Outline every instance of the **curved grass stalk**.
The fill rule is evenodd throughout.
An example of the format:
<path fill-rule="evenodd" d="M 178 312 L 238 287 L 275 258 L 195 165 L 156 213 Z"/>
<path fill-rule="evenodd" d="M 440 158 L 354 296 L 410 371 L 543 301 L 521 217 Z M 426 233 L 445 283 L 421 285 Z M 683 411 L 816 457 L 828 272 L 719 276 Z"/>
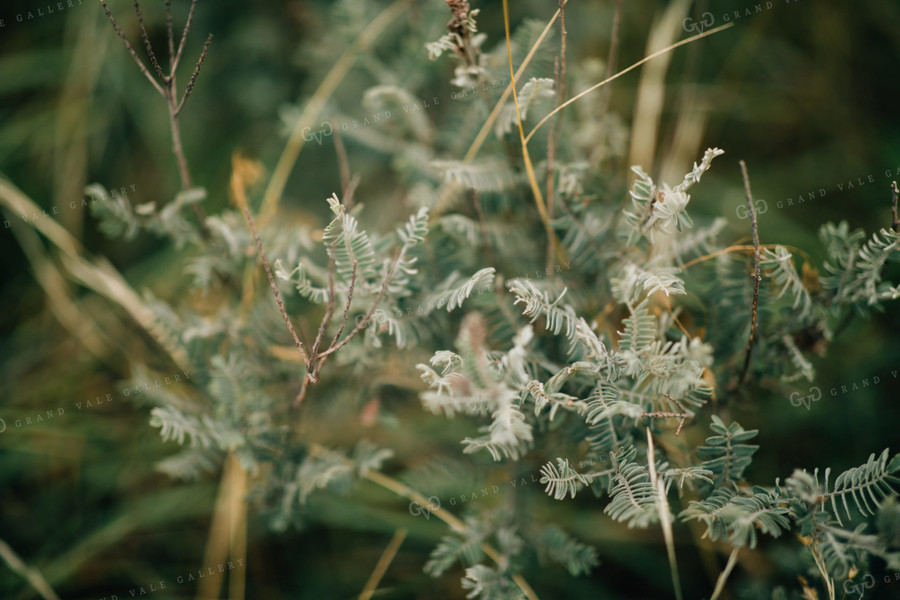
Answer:
<path fill-rule="evenodd" d="M 656 52 L 646 57 L 606 79 L 598 83 L 568 100 L 550 112 L 540 121 L 535 126 L 525 138 L 525 144 L 529 141 L 541 126 L 562 109 L 606 84 L 633 70 L 647 62 L 672 50 L 679 47 L 730 28 L 735 24 L 732 22 L 691 37 L 671 45 Z"/>
<path fill-rule="evenodd" d="M 265 192 L 259 218 L 259 225 L 262 229 L 274 215 L 290 174 L 305 143 L 303 132 L 305 128 L 312 127 L 330 97 L 355 63 L 361 52 L 369 48 L 372 43 L 405 9 L 410 0 L 397 0 L 379 14 L 361 33 L 354 44 L 345 51 L 327 74 L 306 105 L 296 122 L 285 147 L 277 163 Z"/>

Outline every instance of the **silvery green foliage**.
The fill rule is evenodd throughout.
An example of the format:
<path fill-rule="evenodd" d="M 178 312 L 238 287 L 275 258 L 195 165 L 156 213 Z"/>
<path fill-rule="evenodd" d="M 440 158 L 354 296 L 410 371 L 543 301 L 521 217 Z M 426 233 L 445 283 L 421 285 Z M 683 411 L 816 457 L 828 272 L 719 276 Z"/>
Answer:
<path fill-rule="evenodd" d="M 618 209 L 625 174 L 609 171 L 610 159 L 624 155 L 626 132 L 615 114 L 598 119 L 597 96 L 588 95 L 565 114 L 555 166 L 553 230 L 560 253 L 547 252 L 547 232 L 540 223 L 518 159 L 504 136 L 491 136 L 475 161 L 461 159 L 505 88 L 508 65 L 504 40 L 482 53 L 487 39 L 476 32 L 473 9 L 466 24 L 474 61 L 447 65 L 454 91 L 479 84 L 478 92 L 459 98 L 453 109 L 474 117 L 440 123 L 439 111 L 403 110 L 435 89 L 419 69 L 425 42 L 392 47 L 389 57 L 372 51 L 360 65 L 377 84 L 363 93 L 366 110 L 396 113 L 385 125 L 349 129 L 345 138 L 383 160 L 411 208 L 386 231 L 368 226 L 371 208 L 329 197 L 330 222 L 306 224 L 277 220 L 259 231 L 290 316 L 320 315 L 334 299 L 336 318 L 326 329 L 328 339 L 336 333 L 346 306 L 346 331 L 360 325 L 361 333 L 335 353 L 308 397 L 322 448 L 294 431 L 290 407 L 303 376 L 283 321 L 259 274 L 254 241 L 238 211 L 228 209 L 207 218 L 204 239 L 186 209 L 201 196 L 193 191 L 160 210 L 119 199 L 95 210 L 104 233 L 130 238 L 144 231 L 165 234 L 190 253 L 184 262 L 185 283 L 201 296 L 225 298 L 206 310 L 183 295 L 143 296 L 164 351 L 194 371 L 189 386 L 156 389 L 139 397 L 163 438 L 184 447 L 159 467 L 178 478 L 204 477 L 230 452 L 255 476 L 252 496 L 278 529 L 313 519 L 316 495 L 352 494 L 359 480 L 384 468 L 427 497 L 433 493 L 464 527 L 452 526 L 422 566 L 429 575 L 458 578 L 471 598 L 521 598 L 515 579 L 536 562 L 572 575 L 589 574 L 603 554 L 554 523 L 547 505 L 591 507 L 630 527 L 653 528 L 678 504 L 677 521 L 696 521 L 709 539 L 737 548 L 762 546 L 763 536 L 810 540 L 801 550 L 821 558 L 829 578 L 842 579 L 876 555 L 899 570 L 895 539 L 900 517 L 894 503 L 900 459 L 886 451 L 836 477 L 785 467 L 787 479 L 756 485 L 753 465 L 766 415 L 747 427 L 717 414 L 735 385 L 749 335 L 752 256 L 727 250 L 725 219 L 691 215 L 691 196 L 723 150 L 711 147 L 678 182 L 658 182 L 638 165 L 627 208 Z M 824 225 L 819 233 L 828 257 L 819 269 L 786 245 L 765 248 L 759 301 L 760 327 L 747 381 L 783 386 L 814 375 L 811 355 L 824 347 L 847 311 L 866 312 L 900 296 L 897 284 L 884 281 L 885 266 L 899 258 L 900 237 L 886 229 L 870 236 L 843 223 Z M 529 102 L 551 95 L 554 51 L 548 35 L 520 86 L 523 117 L 537 114 Z M 405 455 L 393 434 L 416 425 L 408 413 L 390 411 L 386 399 L 410 408 L 416 395 L 427 413 L 430 439 Z M 512 34 L 513 63 L 519 65 L 547 23 L 529 20 Z M 373 17 L 366 3 L 341 2 L 338 9 L 348 34 Z M 585 89 L 603 76 L 605 65 L 570 65 L 575 88 Z M 462 42 L 449 34 L 428 47 L 437 69 Z M 370 406 L 375 406 L 372 443 L 351 441 Z M 440 29 L 446 25 L 446 7 L 426 5 L 422 19 Z M 533 142 L 535 168 L 543 186 L 549 165 Z M 131 386 L 153 381 L 155 370 L 134 368 Z M 506 104 L 495 134 L 517 127 Z M 332 53 L 348 39 L 322 39 L 320 53 Z M 862 518 L 876 515 L 880 532 L 868 532 Z M 414 518 L 398 500 L 394 520 Z M 770 399 L 753 387 L 752 400 L 762 406 Z M 393 199 L 359 197 L 375 206 Z M 658 442 L 650 455 L 647 428 Z M 450 433 L 455 450 L 443 451 Z M 504 494 L 485 492 L 502 484 Z M 328 262 L 334 263 L 333 293 Z"/>
<path fill-rule="evenodd" d="M 723 355 L 708 339 L 686 335 L 665 306 L 689 292 L 682 265 L 691 259 L 717 250 L 716 235 L 724 225 L 718 219 L 691 233 L 698 226 L 688 213 L 689 191 L 723 151 L 711 148 L 677 186 L 658 185 L 638 167 L 631 209 L 624 212 L 620 235 L 613 239 L 588 219 L 559 219 L 558 226 L 568 228 L 567 245 L 583 256 L 589 244 L 620 244 L 605 251 L 592 248 L 584 262 L 600 261 L 613 274 L 603 302 L 621 306 L 621 325 L 610 340 L 596 323 L 579 314 L 587 302 L 553 280 L 510 279 L 505 284 L 512 301 L 528 324 L 508 345 L 492 346 L 481 321 L 471 314 L 463 321 L 454 352 L 440 351 L 421 370 L 430 389 L 420 396 L 431 412 L 476 417 L 487 436 L 463 439 L 464 453 L 485 450 L 494 461 L 521 461 L 554 438 L 554 423 L 561 420 L 573 443 L 588 442 L 588 459 L 605 460 L 608 467 L 594 472 L 577 470 L 569 457 L 558 456 L 544 463 L 540 480 L 550 498 L 569 501 L 586 488 L 610 497 L 604 512 L 631 527 L 646 528 L 660 521 L 660 505 L 639 431 L 648 425 L 661 436 L 675 426 L 673 414 L 692 419 L 704 408 L 716 384 L 708 371 L 725 356 L 742 357 L 746 338 Z M 898 459 L 888 463 L 888 450 L 859 469 L 851 469 L 819 491 L 802 490 L 796 473 L 785 485 L 749 487 L 745 482 L 758 446 L 746 443 L 759 433 L 713 415 L 706 444 L 696 448 L 696 462 L 670 464 L 662 449 L 657 449 L 656 466 L 667 500 L 671 493 L 683 494 L 687 487 L 702 495 L 677 515 L 680 520 L 697 520 L 707 528 L 709 537 L 737 547 L 756 547 L 760 534 L 775 537 L 795 528 L 822 539 L 822 555 L 832 578 L 846 577 L 850 566 L 872 555 L 894 559 L 870 534 L 841 529 L 855 508 L 862 516 L 877 514 L 878 503 L 896 495 Z M 803 327 L 817 327 L 828 337 L 827 304 L 833 301 L 822 291 L 835 289 L 837 301 L 852 305 L 855 293 L 876 300 L 890 297 L 890 289 L 879 280 L 883 262 L 893 258 L 896 236 L 884 231 L 863 247 L 860 235 L 849 240 L 839 266 L 825 268 L 835 274 L 817 284 L 815 271 L 806 264 L 801 274 L 785 246 L 764 249 L 761 257 L 764 282 L 759 304 L 770 323 L 759 344 L 776 352 L 756 359 L 757 370 L 771 369 L 788 382 L 799 374 L 811 377 L 812 367 L 791 333 Z M 750 261 L 727 258 L 695 269 L 724 268 L 727 283 L 714 291 L 736 306 L 749 306 L 749 279 L 736 276 Z M 826 499 L 842 507 L 842 514 L 809 513 Z M 499 582 L 500 573 L 469 569 L 467 573 L 478 581 Z M 848 235 L 845 228 L 825 228 L 832 246 Z"/>

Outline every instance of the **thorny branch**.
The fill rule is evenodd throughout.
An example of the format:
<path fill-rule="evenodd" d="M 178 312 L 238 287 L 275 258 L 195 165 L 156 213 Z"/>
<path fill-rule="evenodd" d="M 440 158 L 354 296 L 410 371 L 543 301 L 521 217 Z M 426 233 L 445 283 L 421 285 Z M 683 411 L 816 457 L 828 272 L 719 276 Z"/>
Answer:
<path fill-rule="evenodd" d="M 308 354 L 299 338 L 288 315 L 276 284 L 258 232 L 248 206 L 245 189 L 245 172 L 248 168 L 247 162 L 236 155 L 233 161 L 233 171 L 230 185 L 233 198 L 242 211 L 246 222 L 255 240 L 257 253 L 264 266 L 271 290 L 282 316 L 301 355 L 306 368 L 299 391 L 294 402 L 296 407 L 301 404 L 308 390 L 309 385 L 317 383 L 321 370 L 329 356 L 342 348 L 365 328 L 370 322 L 375 311 L 384 297 L 404 256 L 405 247 L 401 249 L 385 276 L 378 294 L 370 308 L 351 331 L 341 339 L 347 324 L 356 288 L 358 275 L 358 262 L 353 262 L 351 278 L 346 294 L 346 299 L 337 331 L 326 349 L 320 350 L 327 328 L 331 323 L 336 309 L 335 260 L 333 252 L 329 251 L 328 274 L 328 298 L 325 315 L 319 325 L 315 339 Z"/>
<path fill-rule="evenodd" d="M 179 101 L 176 82 L 176 71 L 180 62 L 198 0 L 192 0 L 188 16 L 177 51 L 175 52 L 171 0 L 165 0 L 167 41 L 169 57 L 169 69 L 168 74 L 163 70 L 152 47 L 145 24 L 139 1 L 134 0 L 134 7 L 143 42 L 152 67 L 158 76 L 158 80 L 140 57 L 111 13 L 105 0 L 99 0 L 116 33 L 122 40 L 141 71 L 167 103 L 172 141 L 172 148 L 178 165 L 181 181 L 181 191 L 193 188 L 192 181 L 182 144 L 178 117 L 194 86 L 205 61 L 212 38 L 212 33 L 207 39 L 187 87 Z M 205 215 L 201 206 L 194 204 L 193 208 L 199 221 L 202 235 L 207 238 L 208 232 L 205 223 Z"/>
<path fill-rule="evenodd" d="M 641 413 L 641 417 L 662 418 L 679 418 L 681 419 L 675 433 L 675 437 L 679 435 L 684 425 L 686 418 L 694 416 L 694 415 L 685 409 L 682 404 L 668 394 L 662 394 L 668 399 L 676 405 L 682 412 L 678 413 L 669 411 L 663 411 L 645 412 Z"/>
<path fill-rule="evenodd" d="M 900 190 L 896 181 L 892 181 L 891 185 L 892 197 L 892 230 L 895 232 L 900 232 L 900 220 L 898 220 L 898 196 L 900 196 Z"/>
<path fill-rule="evenodd" d="M 305 363 L 309 365 L 310 361 L 294 329 L 291 321 L 285 310 L 284 304 L 274 280 L 269 263 L 264 252 L 261 240 L 256 229 L 251 215 L 247 206 L 243 204 L 242 209 L 246 221 L 256 242 L 258 254 L 264 266 L 270 286 L 272 292 L 281 313 L 300 352 L 303 357 Z"/>
<path fill-rule="evenodd" d="M 738 386 L 743 382 L 748 372 L 750 362 L 758 324 L 758 301 L 760 281 L 760 245 L 759 241 L 757 217 L 753 202 L 748 172 L 745 161 L 741 160 L 739 164 L 742 172 L 752 228 L 754 253 L 753 296 L 751 314 L 751 327 L 750 336 L 746 348 L 746 355 L 742 371 L 737 383 Z"/>

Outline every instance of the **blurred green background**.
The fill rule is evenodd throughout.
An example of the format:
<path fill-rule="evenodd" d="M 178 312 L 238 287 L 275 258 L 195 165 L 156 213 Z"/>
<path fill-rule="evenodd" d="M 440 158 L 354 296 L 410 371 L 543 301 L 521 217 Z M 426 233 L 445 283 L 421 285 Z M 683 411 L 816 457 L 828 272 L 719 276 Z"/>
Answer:
<path fill-rule="evenodd" d="M 676 39 L 690 36 L 708 12 L 716 26 L 733 21 L 734 27 L 671 52 L 652 166 L 668 164 L 678 174 L 709 145 L 727 150 L 695 192 L 691 213 L 728 218 L 727 240 L 749 236 L 749 222 L 735 210 L 744 202 L 737 159 L 748 161 L 754 195 L 767 203 L 759 218 L 760 240 L 803 248 L 821 265 L 817 231 L 824 222 L 845 220 L 870 232 L 890 225 L 889 182 L 900 177 L 900 81 L 900 3 L 880 0 L 840 2 L 719 0 L 693 3 Z M 181 485 L 153 471 L 154 462 L 174 452 L 147 423 L 148 413 L 123 395 L 118 383 L 129 376 L 129 361 L 153 348 L 132 322 L 77 286 L 69 291 L 87 311 L 105 322 L 118 351 L 98 359 L 55 319 L 20 240 L 4 222 L 0 227 L 2 305 L 0 326 L 0 536 L 29 564 L 39 568 L 63 599 L 130 597 L 129 591 L 162 580 L 171 588 L 148 594 L 156 599 L 196 597 L 192 584 L 172 586 L 177 576 L 201 570 L 219 479 Z M 81 203 L 86 183 L 128 189 L 132 202 L 166 201 L 179 190 L 164 107 L 115 36 L 97 1 L 76 2 L 50 14 L 44 2 L 0 4 L 0 171 L 97 255 L 106 256 L 139 291 L 146 287 L 165 298 L 184 276 L 170 266 L 172 247 L 146 234 L 129 243 L 104 238 Z M 231 155 L 236 149 L 261 161 L 271 171 L 285 144 L 283 114 L 304 103 L 346 46 L 386 2 L 200 1 L 181 76 L 184 82 L 208 32 L 215 34 L 209 57 L 182 117 L 182 133 L 194 180 L 209 190 L 208 213 L 226 207 Z M 759 427 L 761 447 L 748 478 L 762 483 L 787 476 L 794 467 L 851 467 L 887 445 L 897 449 L 899 351 L 900 312 L 893 310 L 850 322 L 824 357 L 816 360 L 817 379 L 780 393 L 757 389 L 733 414 L 748 428 Z M 445 527 L 407 514 L 406 506 L 376 489 L 356 490 L 371 509 L 350 522 L 336 504 L 321 506 L 322 522 L 301 533 L 270 534 L 251 514 L 246 562 L 247 598 L 349 598 L 358 595 L 395 527 L 412 530 L 383 581 L 392 598 L 461 597 L 458 586 L 427 582 L 421 566 Z M 602 562 L 590 578 L 572 579 L 572 597 L 666 597 L 666 582 L 648 581 L 666 569 L 642 553 L 642 543 L 659 543 L 656 535 L 623 531 L 597 512 L 569 511 L 560 520 L 598 548 Z M 321 225 L 326 197 L 341 186 L 332 137 L 306 144 L 285 191 L 282 210 Z M 371 215 L 388 224 L 405 215 L 390 168 L 393 157 L 346 137 L 347 150 Z M 568 60 L 607 59 L 615 1 L 573 0 L 568 5 Z M 393 47 L 421 46 L 438 38 L 449 16 L 428 17 L 443 0 L 419 1 L 382 35 L 375 53 L 388 58 Z M 624 3 L 617 65 L 622 68 L 646 56 L 648 33 L 670 3 L 640 0 Z M 361 92 L 379 82 L 377 69 L 363 57 L 344 80 L 328 106 L 347 119 L 367 117 Z M 450 98 L 452 63 L 440 59 L 408 75 L 424 97 Z M 633 129 L 640 69 L 613 82 L 609 106 Z M 473 2 L 490 47 L 504 39 L 500 2 Z M 465 103 L 444 101 L 425 113 L 439 132 L 449 130 L 466 118 Z M 687 545 L 682 557 L 687 597 L 708 593 L 708 577 Z M 512 2 L 512 26 L 526 18 L 549 19 L 558 4 L 552 0 Z M 0 564 L 0 598 L 23 600 L 37 595 L 22 579 Z M 130 2 L 111 0 L 111 8 L 136 47 L 140 39 Z M 153 43 L 161 48 L 165 37 L 162 2 L 145 3 Z M 612 188 L 624 192 L 602 201 L 621 202 L 627 184 L 627 159 L 607 162 Z M 411 405 L 401 413 L 411 430 L 428 430 L 441 420 Z M 810 410 L 790 405 L 789 391 L 808 393 L 813 384 L 824 392 Z M 541 579 L 569 577 L 562 569 L 533 575 L 538 593 Z M 182 23 L 189 1 L 175 1 L 176 23 Z M 873 591 L 890 598 L 900 583 Z M 682 147 L 685 123 L 696 139 Z"/>

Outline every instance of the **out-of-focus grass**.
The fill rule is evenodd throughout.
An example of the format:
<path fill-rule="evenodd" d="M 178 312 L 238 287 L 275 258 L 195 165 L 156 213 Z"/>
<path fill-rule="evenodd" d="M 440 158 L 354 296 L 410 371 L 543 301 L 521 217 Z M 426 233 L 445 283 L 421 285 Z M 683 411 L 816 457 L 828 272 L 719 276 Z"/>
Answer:
<path fill-rule="evenodd" d="M 118 392 L 117 381 L 127 375 L 127 357 L 153 356 L 154 343 L 108 302 L 73 286 L 66 290 L 73 302 L 101 323 L 115 350 L 101 360 L 89 354 L 51 315 L 28 262 L 11 230 L 0 228 L 3 309 L 0 313 L 0 416 L 7 426 L 0 436 L 0 535 L 65 598 L 125 597 L 132 588 L 200 569 L 218 481 L 214 478 L 185 486 L 153 473 L 152 463 L 172 452 L 147 425 L 147 415 Z M 667 72 L 655 164 L 672 161 L 676 172 L 697 156 L 675 145 L 677 124 L 689 118 L 705 127 L 696 144 L 726 148 L 729 159 L 714 168 L 694 197 L 694 214 L 728 217 L 733 240 L 749 235 L 749 224 L 734 213 L 743 199 L 735 160 L 747 160 L 756 196 L 769 202 L 760 219 L 761 241 L 790 243 L 823 260 L 815 231 L 824 221 L 845 219 L 870 231 L 889 224 L 888 170 L 900 177 L 900 122 L 896 108 L 899 6 L 875 0 L 842 5 L 776 0 L 758 15 L 750 1 L 695 2 L 693 17 L 709 10 L 720 25 L 728 14 L 735 27 L 675 53 Z M 72 9 L 18 24 L 13 6 L 0 8 L 0 144 L 0 170 L 63 224 L 92 252 L 110 257 L 137 289 L 173 290 L 180 275 L 167 267 L 170 250 L 145 236 L 130 244 L 103 239 L 79 204 L 83 184 L 96 181 L 112 188 L 135 186 L 134 202 L 167 201 L 177 189 L 177 179 L 163 108 L 110 30 L 98 5 L 88 1 Z M 229 156 L 237 147 L 273 166 L 283 147 L 277 108 L 313 90 L 335 57 L 323 51 L 333 27 L 327 2 L 227 2 L 200 4 L 188 55 L 197 55 L 204 32 L 216 33 L 208 63 L 183 117 L 183 133 L 194 180 L 210 189 L 209 211 L 225 206 Z M 890 372 L 900 368 L 893 332 L 900 328 L 896 310 L 852 323 L 816 365 L 823 398 L 808 411 L 761 389 L 734 416 L 764 423 L 751 479 L 763 481 L 790 474 L 784 468 L 853 465 L 896 439 L 898 380 Z M 395 528 L 415 529 L 396 557 L 388 582 L 404 598 L 429 585 L 420 570 L 428 548 L 417 540 L 443 535 L 439 523 L 398 516 L 396 500 L 363 485 L 357 492 L 371 499 L 369 512 L 349 521 L 339 504 L 321 506 L 322 524 L 303 534 L 266 535 L 251 514 L 248 597 L 347 597 L 358 593 Z M 605 589 L 665 593 L 642 578 L 665 571 L 665 565 L 647 565 L 637 542 L 598 516 L 560 510 L 556 516 L 599 546 L 604 563 L 594 580 L 572 580 L 577 597 Z M 339 180 L 332 146 L 305 147 L 286 189 L 283 209 L 297 212 L 333 192 Z M 570 2 L 569 57 L 605 56 L 613 2 Z M 347 140 L 354 170 L 362 172 L 363 192 L 390 217 L 397 180 L 381 175 L 391 161 Z M 652 21 L 669 3 L 645 1 L 626 4 L 618 66 L 642 59 Z M 352 70 L 333 100 L 349 118 L 367 114 L 358 97 L 371 75 Z M 641 74 L 636 73 L 612 85 L 612 109 L 631 119 Z M 555 2 L 514 2 L 512 20 L 549 17 Z M 0 596 L 25 599 L 35 593 L 0 565 Z M 424 75 L 438 97 L 449 97 L 449 71 L 445 63 L 429 65 Z M 498 5 L 483 3 L 480 24 L 496 43 L 503 38 Z M 434 428 L 430 415 L 411 410 L 400 413 L 406 431 Z M 465 118 L 464 107 L 447 101 L 433 113 L 444 124 Z M 132 40 L 138 40 L 128 2 L 113 2 Z M 398 434 L 401 458 L 414 461 L 416 438 Z M 879 376 L 880 385 L 833 395 L 831 391 Z M 162 42 L 159 11 L 146 9 L 156 45 Z M 15 421 L 65 409 L 45 423 L 16 427 Z M 115 401 L 81 411 L 74 405 L 110 393 Z M 152 597 L 192 598 L 193 587 L 180 586 Z M 866 429 L 845 433 L 849 412 Z M 786 201 L 816 191 L 817 199 L 789 206 Z M 683 576 L 688 589 L 704 579 L 697 573 Z M 458 589 L 438 590 L 437 595 L 459 595 Z"/>

